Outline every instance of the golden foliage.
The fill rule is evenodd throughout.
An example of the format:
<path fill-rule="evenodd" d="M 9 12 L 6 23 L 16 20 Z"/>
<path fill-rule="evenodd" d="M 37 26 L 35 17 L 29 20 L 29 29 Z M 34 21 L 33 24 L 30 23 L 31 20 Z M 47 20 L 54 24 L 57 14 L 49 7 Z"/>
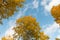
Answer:
<path fill-rule="evenodd" d="M 16 10 L 17 12 L 17 7 L 22 7 L 22 6 L 25 1 L 26 0 L 0 0 L 0 20 L 7 18 L 13 15 Z"/>
<path fill-rule="evenodd" d="M 7 37 L 3 37 L 2 40 L 15 40 L 10 36 L 5 36 Z"/>
<path fill-rule="evenodd" d="M 14 30 L 17 35 L 18 33 L 18 36 L 23 37 L 23 40 L 29 40 L 33 38 L 36 40 L 41 40 L 39 38 L 41 37 L 40 34 L 41 36 L 40 31 L 41 29 L 38 23 L 37 21 L 36 23 L 36 19 L 31 16 L 24 16 L 26 17 L 19 18 L 16 22 L 17 26 L 16 24 L 16 27 L 14 27 Z M 42 34 L 44 37 L 44 38 L 48 38 L 47 37 Z M 42 39 L 43 39 L 43 38 L 42 37 Z"/>
<path fill-rule="evenodd" d="M 5 36 L 4 38 L 3 36 L 2 40 L 6 40 Z"/>
<path fill-rule="evenodd" d="M 60 5 L 56 6 L 53 6 L 52 10 L 51 8 L 51 13 L 54 18 L 56 18 L 60 17 Z"/>
<path fill-rule="evenodd" d="M 60 4 L 56 6 L 54 6 L 52 7 L 51 12 L 52 16 L 54 17 L 56 22 L 59 23 L 60 23 Z"/>
<path fill-rule="evenodd" d="M 45 32 L 40 32 L 40 40 L 48 40 L 50 38 L 48 36 L 43 33 Z"/>

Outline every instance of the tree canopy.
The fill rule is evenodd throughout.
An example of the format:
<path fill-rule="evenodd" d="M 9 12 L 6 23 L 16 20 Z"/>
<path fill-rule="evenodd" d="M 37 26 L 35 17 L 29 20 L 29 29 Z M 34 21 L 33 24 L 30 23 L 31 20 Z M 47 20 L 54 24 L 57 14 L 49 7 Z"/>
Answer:
<path fill-rule="evenodd" d="M 31 16 L 24 16 L 24 17 L 17 19 L 16 23 L 16 27 L 13 28 L 15 32 L 14 38 L 18 37 L 18 40 L 19 40 L 19 39 L 21 36 L 23 40 L 44 40 L 42 39 L 47 40 L 50 38 L 46 35 L 45 36 L 43 32 L 40 32 L 41 29 L 38 22 L 37 23 L 36 18 L 34 18 Z"/>
<path fill-rule="evenodd" d="M 3 18 L 4 19 L 8 18 L 13 15 L 16 10 L 17 12 L 17 7 L 22 7 L 22 6 L 25 1 L 26 0 L 0 0 L 0 24 Z"/>
<path fill-rule="evenodd" d="M 60 4 L 56 6 L 54 6 L 52 7 L 51 12 L 52 16 L 54 17 L 56 22 L 59 23 L 60 23 Z"/>

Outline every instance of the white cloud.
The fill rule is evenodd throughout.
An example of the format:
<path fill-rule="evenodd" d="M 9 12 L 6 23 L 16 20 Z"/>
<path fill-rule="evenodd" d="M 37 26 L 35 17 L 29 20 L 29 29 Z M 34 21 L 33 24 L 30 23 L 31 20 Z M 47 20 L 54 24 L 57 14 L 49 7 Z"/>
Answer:
<path fill-rule="evenodd" d="M 14 32 L 13 27 L 10 27 L 10 29 L 9 27 L 5 33 L 5 36 L 10 36 L 8 35 L 13 36 Z"/>
<path fill-rule="evenodd" d="M 15 22 L 16 24 L 16 21 L 12 20 L 11 19 L 8 23 L 10 28 L 11 27 L 16 26 Z"/>
<path fill-rule="evenodd" d="M 58 28 L 59 30 L 59 23 L 58 25 L 55 21 L 53 24 L 48 27 L 44 30 L 45 34 L 49 35 L 51 38 L 52 36 L 56 31 Z"/>
<path fill-rule="evenodd" d="M 55 37 L 60 39 L 60 28 L 59 26 L 57 37 Z"/>
<path fill-rule="evenodd" d="M 21 11 L 19 11 L 17 17 L 16 15 L 16 19 L 21 18 L 19 17 L 23 16 L 23 12 Z"/>
<path fill-rule="evenodd" d="M 47 0 L 42 0 L 41 5 L 45 6 L 47 4 Z"/>
<path fill-rule="evenodd" d="M 34 0 L 33 3 L 32 3 L 34 8 L 38 8 L 39 4 L 40 3 L 36 0 Z"/>
<path fill-rule="evenodd" d="M 33 0 L 32 2 L 25 5 L 25 9 L 26 8 L 25 10 L 31 8 L 32 9 L 37 9 L 39 6 L 39 1 L 37 0 Z"/>
<path fill-rule="evenodd" d="M 60 35 L 56 35 L 58 36 L 56 37 L 60 39 Z"/>
<path fill-rule="evenodd" d="M 43 0 L 41 3 L 42 6 L 44 6 L 45 10 L 49 11 L 49 13 L 52 7 L 57 5 L 60 4 L 60 0 L 50 0 L 49 4 L 47 6 L 48 1 L 47 0 Z"/>

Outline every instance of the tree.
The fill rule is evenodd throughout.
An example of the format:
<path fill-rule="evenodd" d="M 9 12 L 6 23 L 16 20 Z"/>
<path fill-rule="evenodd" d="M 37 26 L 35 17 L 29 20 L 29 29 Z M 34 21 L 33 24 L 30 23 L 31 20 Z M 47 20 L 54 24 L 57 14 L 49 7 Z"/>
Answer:
<path fill-rule="evenodd" d="M 18 37 L 18 40 L 19 40 L 20 37 L 22 37 L 23 40 L 39 40 L 42 39 L 43 40 L 44 39 L 45 40 L 45 39 L 48 39 L 48 37 L 40 32 L 41 29 L 39 25 L 38 22 L 36 22 L 36 19 L 31 16 L 25 16 L 25 17 L 20 18 L 16 21 L 16 27 L 13 28 L 15 32 L 15 34 L 14 34 L 14 38 L 17 38 Z M 44 39 L 44 38 L 46 38 Z M 42 38 L 43 37 L 43 38 Z"/>
<path fill-rule="evenodd" d="M 43 33 L 45 32 L 40 32 L 40 40 L 48 40 L 50 38 L 48 36 Z"/>
<path fill-rule="evenodd" d="M 51 12 L 52 16 L 56 19 L 55 20 L 59 25 L 60 23 L 60 4 L 56 6 L 54 6 L 52 7 Z"/>
<path fill-rule="evenodd" d="M 10 36 L 5 36 L 7 37 L 2 37 L 2 40 L 15 40 Z"/>
<path fill-rule="evenodd" d="M 23 3 L 26 1 L 24 0 L 0 0 L 0 23 L 3 23 L 1 22 L 2 20 L 3 19 L 8 18 L 13 15 L 16 10 L 17 12 L 17 7 L 22 7 Z"/>

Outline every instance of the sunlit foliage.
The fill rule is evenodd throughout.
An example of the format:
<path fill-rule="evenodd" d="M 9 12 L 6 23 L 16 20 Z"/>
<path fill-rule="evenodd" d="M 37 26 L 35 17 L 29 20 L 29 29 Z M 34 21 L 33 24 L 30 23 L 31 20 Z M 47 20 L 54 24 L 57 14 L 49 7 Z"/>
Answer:
<path fill-rule="evenodd" d="M 7 18 L 13 15 L 16 10 L 17 12 L 17 7 L 22 7 L 24 2 L 26 1 L 24 0 L 0 0 L 0 24 L 2 20 L 3 19 Z"/>
<path fill-rule="evenodd" d="M 10 36 L 5 36 L 7 37 L 2 37 L 2 40 L 15 40 Z"/>
<path fill-rule="evenodd" d="M 49 37 L 48 36 L 43 33 L 45 32 L 40 32 L 40 40 L 49 40 Z"/>
<path fill-rule="evenodd" d="M 54 17 L 56 22 L 59 23 L 60 23 L 60 4 L 56 6 L 54 6 L 52 7 L 51 12 L 52 16 Z"/>
<path fill-rule="evenodd" d="M 18 40 L 19 40 L 19 39 L 21 36 L 23 40 L 39 40 L 48 39 L 48 37 L 42 33 L 40 33 L 41 28 L 40 27 L 38 22 L 36 22 L 36 19 L 31 16 L 27 16 L 17 19 L 16 24 L 17 24 L 16 27 L 13 28 L 15 32 L 14 37 L 14 38 L 18 37 Z M 43 37 L 43 38 L 42 39 L 42 37 Z"/>

